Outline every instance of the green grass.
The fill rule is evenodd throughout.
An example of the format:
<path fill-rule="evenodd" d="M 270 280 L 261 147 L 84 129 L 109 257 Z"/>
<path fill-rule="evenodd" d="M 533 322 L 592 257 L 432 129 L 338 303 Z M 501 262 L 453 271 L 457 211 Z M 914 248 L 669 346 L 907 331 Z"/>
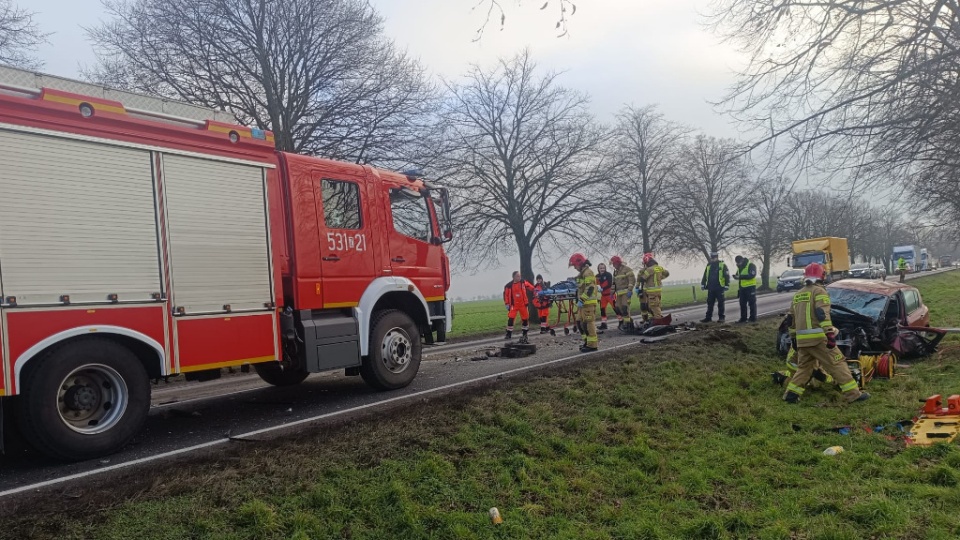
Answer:
<path fill-rule="evenodd" d="M 703 332 L 625 357 L 617 357 L 453 402 L 419 405 L 391 417 L 305 433 L 298 439 L 266 444 L 241 443 L 229 455 L 116 480 L 76 501 L 54 495 L 5 515 L 0 535 L 11 538 L 386 539 L 622 539 L 667 538 L 849 539 L 866 538 L 941 539 L 960 538 L 960 451 L 955 443 L 921 448 L 859 428 L 889 424 L 915 415 L 922 396 L 960 392 L 960 354 L 955 350 L 918 362 L 893 380 L 871 382 L 872 401 L 845 406 L 834 388 L 809 390 L 798 407 L 784 404 L 768 376 L 782 361 L 771 353 L 776 320 L 731 333 Z M 934 325 L 960 325 L 960 271 L 916 281 L 934 313 Z M 496 505 L 506 520 L 498 527 L 489 523 L 487 509 Z M 835 457 L 821 455 L 824 448 L 841 444 L 847 451 Z M 856 429 L 845 437 L 829 429 L 846 424 Z"/>
<path fill-rule="evenodd" d="M 505 326 L 507 313 L 502 301 L 496 300 L 474 301 L 456 303 L 454 308 L 455 314 L 453 330 L 449 335 L 450 338 L 463 338 L 502 332 Z M 662 295 L 662 306 L 668 308 L 693 303 L 694 299 L 690 285 L 665 286 Z M 706 293 L 696 286 L 696 301 L 705 303 Z M 634 297 L 631 303 L 632 313 L 637 314 L 640 309 L 638 298 Z M 557 315 L 557 307 L 551 308 L 550 323 L 555 324 Z M 727 292 L 726 297 L 736 299 L 736 284 Z M 607 316 L 615 318 L 614 312 L 610 309 Z"/>

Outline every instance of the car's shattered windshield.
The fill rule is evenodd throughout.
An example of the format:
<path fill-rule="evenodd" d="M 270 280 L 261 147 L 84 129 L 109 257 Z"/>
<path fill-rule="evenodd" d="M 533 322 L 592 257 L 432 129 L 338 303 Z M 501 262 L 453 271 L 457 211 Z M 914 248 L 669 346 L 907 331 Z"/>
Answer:
<path fill-rule="evenodd" d="M 848 310 L 875 320 L 879 319 L 883 312 L 886 304 L 886 296 L 872 293 L 847 289 L 835 288 L 830 288 L 828 291 L 833 307 L 839 306 L 846 309 L 837 310 L 840 314 Z"/>

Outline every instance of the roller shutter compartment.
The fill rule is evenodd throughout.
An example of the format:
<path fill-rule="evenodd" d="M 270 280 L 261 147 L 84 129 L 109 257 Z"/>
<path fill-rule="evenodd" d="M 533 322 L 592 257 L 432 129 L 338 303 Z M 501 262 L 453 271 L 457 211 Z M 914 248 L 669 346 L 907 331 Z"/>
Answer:
<path fill-rule="evenodd" d="M 15 297 L 18 305 L 56 304 L 67 294 L 71 303 L 106 302 L 114 294 L 120 302 L 152 300 L 152 294 L 161 292 L 156 216 L 150 152 L 76 140 L 4 130 L 0 132 L 0 239 L 0 275 L 4 297 Z"/>
<path fill-rule="evenodd" d="M 228 305 L 232 311 L 265 310 L 272 300 L 271 277 L 263 169 L 259 167 L 165 154 L 163 158 L 163 178 L 169 239 L 173 306 L 183 314 L 223 313 Z"/>

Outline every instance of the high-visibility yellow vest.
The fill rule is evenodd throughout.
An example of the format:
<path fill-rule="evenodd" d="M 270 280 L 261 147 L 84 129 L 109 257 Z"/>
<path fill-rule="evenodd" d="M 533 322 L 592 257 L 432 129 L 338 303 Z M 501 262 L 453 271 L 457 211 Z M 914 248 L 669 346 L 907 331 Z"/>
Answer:
<path fill-rule="evenodd" d="M 718 264 L 718 281 L 722 287 L 728 287 L 726 276 L 727 272 L 725 264 L 722 260 Z M 705 267 L 702 283 L 708 284 L 710 267 L 711 263 Z"/>
<path fill-rule="evenodd" d="M 745 266 L 739 270 L 738 273 L 741 277 L 739 281 L 740 285 L 740 288 L 751 287 L 751 286 L 755 287 L 757 284 L 757 280 L 755 275 L 753 278 L 745 278 L 749 275 L 749 270 L 750 262 L 747 260 Z"/>

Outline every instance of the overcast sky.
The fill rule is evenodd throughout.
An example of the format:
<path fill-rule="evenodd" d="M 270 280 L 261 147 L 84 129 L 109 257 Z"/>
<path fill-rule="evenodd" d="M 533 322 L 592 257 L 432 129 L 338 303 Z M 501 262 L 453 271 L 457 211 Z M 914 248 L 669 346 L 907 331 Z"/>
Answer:
<path fill-rule="evenodd" d="M 738 54 L 701 27 L 699 13 L 707 9 L 709 0 L 583 0 L 570 22 L 568 37 L 556 38 L 554 13 L 537 10 L 542 1 L 523 0 L 519 8 L 514 0 L 504 0 L 507 10 L 506 27 L 501 31 L 496 21 L 489 26 L 481 42 L 472 41 L 485 13 L 470 10 L 478 0 L 370 0 L 386 18 L 386 33 L 420 60 L 437 75 L 451 80 L 461 75 L 470 63 L 489 64 L 501 56 L 510 56 L 528 46 L 543 68 L 564 72 L 561 83 L 591 94 L 594 113 L 606 122 L 625 104 L 659 104 L 664 115 L 715 136 L 737 137 L 736 127 L 714 111 L 709 102 L 719 99 L 734 80 L 733 71 L 742 61 Z M 37 22 L 44 31 L 54 33 L 39 53 L 45 63 L 43 72 L 75 78 L 80 68 L 96 61 L 82 27 L 96 26 L 105 16 L 100 0 L 22 0 L 17 3 L 38 13 Z M 516 258 L 503 261 L 499 268 L 476 275 L 460 273 L 454 280 L 452 295 L 471 296 L 479 291 L 497 292 L 518 262 Z M 570 275 L 565 263 L 569 253 L 557 253 L 557 262 L 542 270 L 547 279 L 556 281 Z M 692 269 L 672 268 L 674 276 L 688 278 L 698 276 L 703 266 L 696 264 Z M 582 250 L 596 262 L 611 254 L 590 253 L 588 246 L 570 245 L 570 252 Z"/>

